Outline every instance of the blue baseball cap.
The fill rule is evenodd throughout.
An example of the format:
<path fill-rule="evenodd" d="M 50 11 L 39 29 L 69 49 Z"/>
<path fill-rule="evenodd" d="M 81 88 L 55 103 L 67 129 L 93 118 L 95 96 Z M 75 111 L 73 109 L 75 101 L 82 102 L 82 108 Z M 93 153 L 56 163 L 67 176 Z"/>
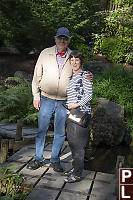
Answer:
<path fill-rule="evenodd" d="M 67 36 L 65 37 L 70 38 L 70 34 L 69 30 L 65 27 L 61 27 L 57 30 L 56 37 L 58 37 L 62 35 L 63 36 Z"/>

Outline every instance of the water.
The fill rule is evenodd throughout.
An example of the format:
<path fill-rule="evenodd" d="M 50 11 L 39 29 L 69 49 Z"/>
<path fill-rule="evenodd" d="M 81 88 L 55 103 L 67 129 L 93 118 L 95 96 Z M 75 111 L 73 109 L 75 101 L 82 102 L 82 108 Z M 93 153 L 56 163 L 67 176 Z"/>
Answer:
<path fill-rule="evenodd" d="M 133 145 L 128 146 L 120 145 L 119 146 L 111 147 L 104 146 L 87 148 L 86 150 L 85 161 L 85 169 L 88 170 L 96 171 L 106 173 L 111 173 L 111 174 L 115 173 L 115 169 L 117 160 L 117 156 L 124 156 L 124 165 L 121 167 L 129 168 L 133 168 Z"/>

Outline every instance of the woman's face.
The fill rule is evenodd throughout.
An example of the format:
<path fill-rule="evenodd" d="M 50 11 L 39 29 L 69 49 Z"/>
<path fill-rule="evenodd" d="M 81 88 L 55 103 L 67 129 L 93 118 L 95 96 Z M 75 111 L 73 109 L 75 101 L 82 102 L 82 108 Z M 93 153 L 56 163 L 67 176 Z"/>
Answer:
<path fill-rule="evenodd" d="M 72 57 L 70 60 L 70 64 L 74 73 L 79 73 L 81 70 L 81 60 L 78 58 Z"/>

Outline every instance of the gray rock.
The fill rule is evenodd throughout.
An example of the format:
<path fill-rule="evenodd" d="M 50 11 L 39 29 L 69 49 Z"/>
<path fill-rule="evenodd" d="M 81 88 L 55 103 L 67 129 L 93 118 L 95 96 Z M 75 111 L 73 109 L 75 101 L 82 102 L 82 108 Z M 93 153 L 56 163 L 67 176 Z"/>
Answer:
<path fill-rule="evenodd" d="M 126 133 L 124 119 L 124 109 L 121 105 L 107 100 L 103 98 L 99 98 L 98 100 L 98 104 L 92 109 L 92 117 L 90 125 L 90 130 L 93 137 L 93 144 L 96 145 L 103 144 L 111 146 L 118 145 L 125 141 L 125 144 L 129 144 L 130 143 L 129 138 L 129 136 L 127 140 Z"/>
<path fill-rule="evenodd" d="M 17 71 L 14 73 L 14 77 L 17 77 L 25 81 L 26 82 L 31 82 L 32 80 L 33 74 L 25 72 L 26 71 Z"/>
<path fill-rule="evenodd" d="M 104 61 L 91 61 L 85 64 L 84 65 L 84 69 L 88 71 L 91 71 L 94 75 L 99 74 L 103 71 L 109 68 L 111 66 L 107 63 L 102 62 Z"/>

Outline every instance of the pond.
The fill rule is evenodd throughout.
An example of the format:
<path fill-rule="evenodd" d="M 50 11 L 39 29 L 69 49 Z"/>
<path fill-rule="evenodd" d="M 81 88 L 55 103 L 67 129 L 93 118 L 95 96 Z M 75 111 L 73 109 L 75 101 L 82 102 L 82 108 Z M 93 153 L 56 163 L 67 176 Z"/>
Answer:
<path fill-rule="evenodd" d="M 133 168 L 133 141 L 132 144 L 129 146 L 121 145 L 113 147 L 102 146 L 98 147 L 94 147 L 86 148 L 85 163 L 85 169 L 88 170 L 96 171 L 106 173 L 115 173 L 116 162 L 117 160 L 117 156 L 123 156 L 125 157 L 124 161 L 124 165 L 121 167 L 129 168 Z"/>

